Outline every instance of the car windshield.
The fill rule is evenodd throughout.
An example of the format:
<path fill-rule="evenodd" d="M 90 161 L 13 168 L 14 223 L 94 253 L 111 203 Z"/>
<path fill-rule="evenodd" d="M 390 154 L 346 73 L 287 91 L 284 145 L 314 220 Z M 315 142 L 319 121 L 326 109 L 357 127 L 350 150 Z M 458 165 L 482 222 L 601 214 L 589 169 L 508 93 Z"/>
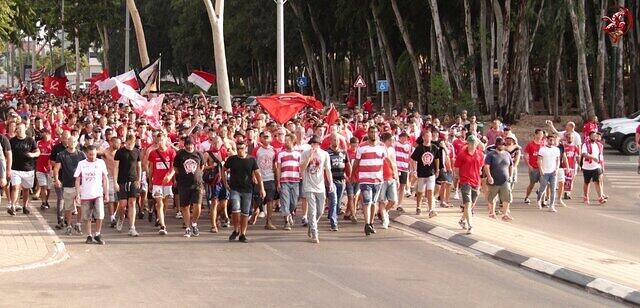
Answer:
<path fill-rule="evenodd" d="M 632 119 L 634 119 L 638 117 L 639 115 L 640 117 L 640 110 L 638 111 L 637 111 L 634 113 L 628 116 L 627 118 Z"/>

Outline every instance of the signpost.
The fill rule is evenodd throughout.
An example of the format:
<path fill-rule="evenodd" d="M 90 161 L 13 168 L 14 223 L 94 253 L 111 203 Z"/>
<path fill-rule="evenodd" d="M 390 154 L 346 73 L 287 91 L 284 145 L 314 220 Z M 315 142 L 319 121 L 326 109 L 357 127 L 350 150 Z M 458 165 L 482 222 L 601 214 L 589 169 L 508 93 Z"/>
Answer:
<path fill-rule="evenodd" d="M 381 110 L 384 110 L 384 94 L 385 92 L 389 92 L 389 84 L 388 80 L 378 80 L 377 83 L 377 92 L 380 92 L 381 94 Z"/>
<path fill-rule="evenodd" d="M 296 83 L 299 86 L 300 90 L 301 93 L 304 94 L 304 90 L 309 84 L 309 78 L 303 75 L 303 76 L 297 78 Z"/>
<path fill-rule="evenodd" d="M 361 105 L 361 89 L 367 87 L 366 83 L 361 75 L 358 75 L 356 80 L 353 86 L 355 88 L 357 88 L 358 92 L 358 107 L 362 106 Z"/>

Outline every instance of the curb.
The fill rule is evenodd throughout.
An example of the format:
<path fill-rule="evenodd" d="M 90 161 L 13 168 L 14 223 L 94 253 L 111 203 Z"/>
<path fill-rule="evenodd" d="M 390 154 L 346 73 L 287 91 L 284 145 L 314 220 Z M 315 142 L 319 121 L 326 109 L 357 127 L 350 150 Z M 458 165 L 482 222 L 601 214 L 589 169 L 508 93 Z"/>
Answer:
<path fill-rule="evenodd" d="M 592 276 L 536 258 L 522 255 L 508 250 L 504 248 L 484 241 L 480 241 L 467 236 L 436 225 L 415 218 L 407 215 L 396 215 L 391 216 L 392 220 L 403 225 L 434 236 L 453 242 L 462 246 L 470 248 L 493 257 L 494 258 L 509 264 L 529 269 L 584 288 L 588 290 L 594 290 L 620 300 L 636 305 L 640 305 L 640 291 L 605 279 Z"/>
<path fill-rule="evenodd" d="M 41 225 L 42 229 L 39 229 L 38 232 L 46 234 L 47 237 L 53 238 L 54 247 L 52 251 L 47 254 L 42 260 L 26 264 L 19 265 L 0 268 L 0 273 L 15 272 L 25 270 L 35 269 L 60 263 L 66 260 L 70 257 L 64 244 L 49 225 L 39 211 L 33 208 L 32 213 Z"/>

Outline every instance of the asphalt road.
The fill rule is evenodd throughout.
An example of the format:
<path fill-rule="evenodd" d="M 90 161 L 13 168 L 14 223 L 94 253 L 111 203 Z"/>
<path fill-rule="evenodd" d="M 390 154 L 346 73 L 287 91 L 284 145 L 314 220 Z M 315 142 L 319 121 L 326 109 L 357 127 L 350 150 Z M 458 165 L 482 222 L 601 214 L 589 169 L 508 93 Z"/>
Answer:
<path fill-rule="evenodd" d="M 329 233 L 327 223 L 323 219 L 319 245 L 308 243 L 305 228 L 299 227 L 290 232 L 264 230 L 255 225 L 249 232 L 250 243 L 227 242 L 228 228 L 220 234 L 203 233 L 199 238 L 183 239 L 177 219 L 168 218 L 170 235 L 161 238 L 145 220 L 137 228 L 144 234 L 136 239 L 110 229 L 103 234 L 108 244 L 104 246 L 84 244 L 84 236 L 62 237 L 72 258 L 60 264 L 40 269 L 0 275 L 1 306 L 16 307 L 60 306 L 65 307 L 101 306 L 110 307 L 150 306 L 209 307 L 331 306 L 340 307 L 411 307 L 471 306 L 476 307 L 551 306 L 576 307 L 615 306 L 619 303 L 543 276 L 502 263 L 429 236 L 402 229 L 379 230 L 378 234 L 365 239 L 360 225 L 343 224 L 339 233 Z M 44 216 L 51 222 L 53 217 L 48 213 Z"/>

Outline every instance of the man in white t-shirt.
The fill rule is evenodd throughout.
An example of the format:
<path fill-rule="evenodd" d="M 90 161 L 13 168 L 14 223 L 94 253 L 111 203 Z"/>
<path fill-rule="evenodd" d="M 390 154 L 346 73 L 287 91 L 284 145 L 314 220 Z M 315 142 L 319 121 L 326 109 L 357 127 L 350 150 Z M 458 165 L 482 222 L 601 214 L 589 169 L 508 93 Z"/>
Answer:
<path fill-rule="evenodd" d="M 537 202 L 538 208 L 542 209 L 542 200 L 547 187 L 550 187 L 549 206 L 549 211 L 556 212 L 555 205 L 557 183 L 557 174 L 560 164 L 560 151 L 555 144 L 556 135 L 550 134 L 547 138 L 547 142 L 545 146 L 541 147 L 538 152 L 538 160 L 540 176 L 540 186 L 538 191 Z"/>
<path fill-rule="evenodd" d="M 601 188 L 600 181 L 602 172 L 603 150 L 602 144 L 597 141 L 597 132 L 590 132 L 588 140 L 581 146 L 582 162 L 582 167 L 584 179 L 584 184 L 583 189 L 584 193 L 583 197 L 583 201 L 587 206 L 589 203 L 589 184 L 593 182 L 595 186 L 599 199 L 599 204 L 604 204 L 606 200 L 603 195 L 602 186 Z"/>
<path fill-rule="evenodd" d="M 101 159 L 97 159 L 97 149 L 95 145 L 89 145 L 86 150 L 86 159 L 79 162 L 74 174 L 76 179 L 75 186 L 77 197 L 80 201 L 87 234 L 86 244 L 96 243 L 102 245 L 106 244 L 101 237 L 102 222 L 104 218 L 104 203 L 109 202 L 108 185 L 108 173 L 105 162 Z M 96 233 L 92 234 L 91 224 L 92 214 L 96 221 Z"/>
<path fill-rule="evenodd" d="M 582 144 L 582 139 L 579 133 L 575 131 L 575 127 L 576 127 L 575 123 L 571 121 L 567 122 L 566 126 L 564 131 L 558 131 L 553 124 L 551 120 L 546 121 L 547 126 L 551 129 L 551 131 L 557 134 L 559 139 L 560 143 L 566 139 L 566 135 L 572 135 L 572 143 L 576 145 L 579 149 Z"/>

